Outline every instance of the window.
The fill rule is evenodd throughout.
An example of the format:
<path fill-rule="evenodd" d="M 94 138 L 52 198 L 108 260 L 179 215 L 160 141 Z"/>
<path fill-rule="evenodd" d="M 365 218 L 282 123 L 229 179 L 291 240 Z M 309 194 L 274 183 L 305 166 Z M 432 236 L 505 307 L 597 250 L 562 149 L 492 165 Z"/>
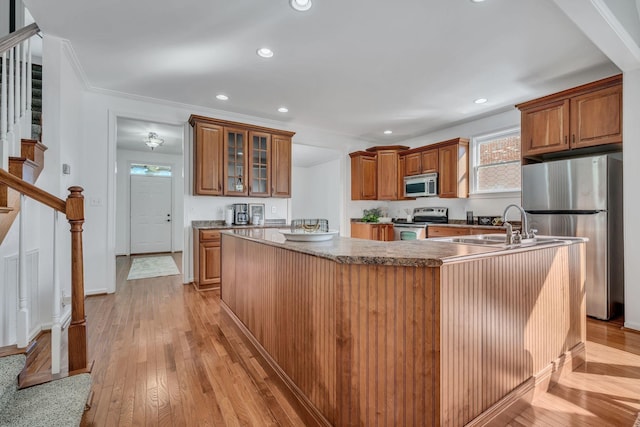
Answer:
<path fill-rule="evenodd" d="M 172 175 L 171 170 L 171 166 L 151 165 L 147 165 L 139 164 L 133 163 L 135 164 L 131 164 L 130 174 L 133 175 L 159 176 L 169 177 Z"/>
<path fill-rule="evenodd" d="M 512 129 L 473 138 L 473 154 L 472 158 L 473 182 L 472 193 L 493 193 L 517 191 L 521 191 L 521 172 L 520 129 Z"/>

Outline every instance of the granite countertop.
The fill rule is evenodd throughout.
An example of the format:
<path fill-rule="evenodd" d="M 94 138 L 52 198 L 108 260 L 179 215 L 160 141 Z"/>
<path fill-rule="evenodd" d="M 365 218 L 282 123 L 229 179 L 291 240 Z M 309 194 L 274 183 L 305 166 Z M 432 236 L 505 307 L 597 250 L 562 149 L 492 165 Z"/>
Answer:
<path fill-rule="evenodd" d="M 369 264 L 437 267 L 445 263 L 480 257 L 495 256 L 520 251 L 533 250 L 575 243 L 584 240 L 566 238 L 553 244 L 513 248 L 477 246 L 430 240 L 396 241 L 387 242 L 341 237 L 335 237 L 330 240 L 318 242 L 306 242 L 288 241 L 277 229 L 235 229 L 224 232 L 238 237 L 332 260 L 339 263 L 352 264 Z"/>
<path fill-rule="evenodd" d="M 276 219 L 272 220 L 266 219 L 264 225 L 254 225 L 250 224 L 246 225 L 228 225 L 222 220 L 198 220 L 192 221 L 192 227 L 195 229 L 218 229 L 223 230 L 236 229 L 279 228 L 285 228 L 289 226 L 284 219 Z"/>

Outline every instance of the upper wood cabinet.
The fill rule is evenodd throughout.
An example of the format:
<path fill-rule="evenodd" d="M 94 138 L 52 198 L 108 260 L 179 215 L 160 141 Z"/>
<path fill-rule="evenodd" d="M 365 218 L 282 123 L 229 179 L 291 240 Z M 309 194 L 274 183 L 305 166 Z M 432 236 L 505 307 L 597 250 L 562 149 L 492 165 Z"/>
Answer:
<path fill-rule="evenodd" d="M 468 175 L 468 147 L 469 139 L 457 138 L 439 144 L 438 152 L 439 164 L 438 168 L 439 192 L 439 197 L 444 198 L 464 198 L 468 197 L 469 178 Z"/>
<path fill-rule="evenodd" d="M 438 149 L 432 149 L 430 150 L 426 150 L 421 153 L 421 173 L 427 173 L 438 172 L 439 164 L 439 153 Z"/>
<path fill-rule="evenodd" d="M 404 199 L 404 194 L 402 187 L 403 176 L 401 170 L 400 152 L 404 151 L 409 147 L 396 145 L 390 146 L 381 146 L 371 147 L 366 150 L 369 152 L 375 153 L 377 165 L 376 171 L 377 181 L 377 200 L 400 200 Z M 406 161 L 404 167 L 406 167 Z"/>
<path fill-rule="evenodd" d="M 248 157 L 249 167 L 248 192 L 249 196 L 257 196 L 268 197 L 271 193 L 271 168 L 272 164 L 271 157 L 271 135 L 263 132 L 249 132 L 249 159 Z"/>
<path fill-rule="evenodd" d="M 572 138 L 570 143 L 572 148 L 590 147 L 597 145 L 622 142 L 622 83 L 614 86 L 571 98 L 571 120 Z"/>
<path fill-rule="evenodd" d="M 378 200 L 398 200 L 399 161 L 398 150 L 381 150 L 377 152 L 377 184 Z"/>
<path fill-rule="evenodd" d="M 411 153 L 403 156 L 405 163 L 405 176 L 413 175 L 417 175 L 422 173 L 422 154 L 420 151 L 415 153 Z"/>
<path fill-rule="evenodd" d="M 438 172 L 438 149 L 425 149 L 425 147 L 419 147 L 421 148 L 413 149 L 406 153 L 402 153 L 401 157 L 405 160 L 405 172 L 403 176 L 409 176 L 427 173 Z"/>
<path fill-rule="evenodd" d="M 351 163 L 351 200 L 377 200 L 377 162 L 375 153 L 364 151 L 350 153 Z"/>
<path fill-rule="evenodd" d="M 292 153 L 292 145 L 291 136 L 277 135 L 272 135 L 271 171 L 272 186 L 271 193 L 272 197 L 279 197 L 286 198 L 291 196 L 291 175 Z"/>
<path fill-rule="evenodd" d="M 247 140 L 248 132 L 244 129 L 224 127 L 224 140 L 225 144 L 223 169 L 225 178 L 224 195 L 231 196 L 244 196 L 248 195 L 247 176 L 247 160 L 246 156 L 247 152 Z"/>
<path fill-rule="evenodd" d="M 198 153 L 197 157 L 194 161 L 194 193 L 204 195 L 223 195 L 223 163 L 224 129 L 222 126 L 206 123 L 198 122 L 194 124 L 194 153 Z"/>
<path fill-rule="evenodd" d="M 565 150 L 569 148 L 569 118 L 570 104 L 569 100 L 562 100 L 547 104 L 522 111 L 521 118 L 521 151 L 523 156 L 528 156 Z"/>
<path fill-rule="evenodd" d="M 521 135 L 523 164 L 529 159 L 537 160 L 547 154 L 568 150 L 622 142 L 622 76 L 618 75 L 517 105 L 521 112 Z"/>
<path fill-rule="evenodd" d="M 295 132 L 290 132 L 200 116 L 192 115 L 188 121 L 194 129 L 193 137 L 194 165 L 194 194 L 199 195 L 251 196 L 260 197 L 291 197 L 291 139 Z"/>

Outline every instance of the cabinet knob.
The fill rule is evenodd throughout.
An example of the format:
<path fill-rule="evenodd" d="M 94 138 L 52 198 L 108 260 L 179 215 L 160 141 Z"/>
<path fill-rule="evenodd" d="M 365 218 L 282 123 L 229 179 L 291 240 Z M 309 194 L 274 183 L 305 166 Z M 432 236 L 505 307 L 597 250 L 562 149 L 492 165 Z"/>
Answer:
<path fill-rule="evenodd" d="M 573 134 L 572 137 L 572 143 L 575 143 L 575 134 Z"/>
<path fill-rule="evenodd" d="M 564 144 L 566 145 L 568 141 L 568 137 L 566 134 L 564 137 Z"/>

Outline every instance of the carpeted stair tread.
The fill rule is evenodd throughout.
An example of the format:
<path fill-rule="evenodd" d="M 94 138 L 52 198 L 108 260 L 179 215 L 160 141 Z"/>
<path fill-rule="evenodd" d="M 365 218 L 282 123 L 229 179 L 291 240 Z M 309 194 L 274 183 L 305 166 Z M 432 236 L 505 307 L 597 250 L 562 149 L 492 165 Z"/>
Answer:
<path fill-rule="evenodd" d="M 80 374 L 21 390 L 15 393 L 14 398 L 0 411 L 0 427 L 60 427 L 79 426 L 91 387 L 91 376 L 87 374 Z"/>
<path fill-rule="evenodd" d="M 20 354 L 0 358 L 0 412 L 6 406 L 7 402 L 13 398 L 13 396 L 17 389 L 17 375 L 21 372 L 25 365 L 26 359 L 25 355 Z"/>

